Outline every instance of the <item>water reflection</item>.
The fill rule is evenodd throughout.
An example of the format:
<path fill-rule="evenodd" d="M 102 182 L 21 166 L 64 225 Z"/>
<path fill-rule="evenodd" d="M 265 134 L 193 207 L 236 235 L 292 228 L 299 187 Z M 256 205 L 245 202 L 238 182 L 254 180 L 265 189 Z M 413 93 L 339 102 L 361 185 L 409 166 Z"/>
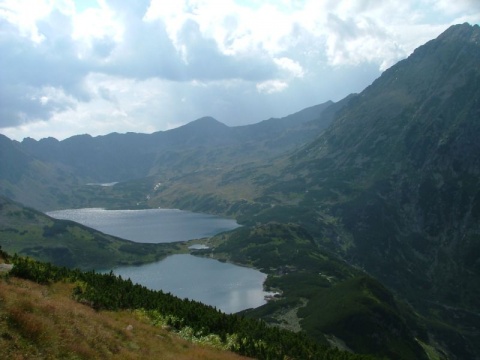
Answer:
<path fill-rule="evenodd" d="M 206 304 L 214 306 L 227 313 L 234 313 L 249 308 L 261 306 L 266 302 L 265 297 L 268 293 L 263 290 L 263 283 L 266 279 L 266 275 L 254 269 L 224 263 L 211 259 L 201 258 L 186 254 L 170 256 L 159 262 L 135 267 L 131 266 L 112 269 L 116 274 L 152 289 L 171 293 L 181 298 L 187 298 L 199 301 Z"/>

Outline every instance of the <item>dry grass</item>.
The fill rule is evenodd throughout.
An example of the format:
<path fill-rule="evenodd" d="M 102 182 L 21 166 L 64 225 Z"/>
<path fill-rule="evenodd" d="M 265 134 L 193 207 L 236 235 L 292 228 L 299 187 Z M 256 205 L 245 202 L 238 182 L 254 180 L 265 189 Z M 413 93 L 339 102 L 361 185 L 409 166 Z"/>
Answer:
<path fill-rule="evenodd" d="M 179 338 L 174 334 L 152 326 L 127 311 L 115 312 L 96 312 L 87 306 L 78 303 L 71 299 L 71 286 L 66 284 L 55 284 L 48 286 L 42 286 L 22 279 L 0 277 L 0 359 L 109 359 L 242 359 L 234 354 L 192 344 Z"/>

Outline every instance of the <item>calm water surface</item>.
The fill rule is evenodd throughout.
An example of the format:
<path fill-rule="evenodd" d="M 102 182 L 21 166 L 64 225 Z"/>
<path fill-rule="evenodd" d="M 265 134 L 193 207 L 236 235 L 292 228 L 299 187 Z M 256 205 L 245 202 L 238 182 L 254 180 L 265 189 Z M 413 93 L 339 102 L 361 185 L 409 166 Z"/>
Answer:
<path fill-rule="evenodd" d="M 221 232 L 234 229 L 239 226 L 235 220 L 223 218 L 216 216 L 172 209 L 119 210 L 108 210 L 97 208 L 86 208 L 82 209 L 71 209 L 48 212 L 47 215 L 59 219 L 71 220 L 111 235 L 138 242 L 149 243 L 163 243 L 181 241 L 212 236 Z"/>
<path fill-rule="evenodd" d="M 181 298 L 193 299 L 216 307 L 224 312 L 231 313 L 264 305 L 267 293 L 263 291 L 263 283 L 267 276 L 257 270 L 185 254 L 170 256 L 159 262 L 138 266 L 129 266 L 112 269 L 115 273 L 151 289 L 169 292 Z M 223 231 L 231 230 L 239 226 L 235 220 L 221 218 L 216 216 L 169 209 L 125 210 L 108 210 L 93 208 L 73 209 L 49 212 L 48 215 L 58 219 L 72 220 L 106 233 L 137 242 L 162 243 L 187 240 L 211 236 Z"/>
<path fill-rule="evenodd" d="M 265 297 L 267 293 L 263 291 L 263 283 L 266 279 L 266 275 L 254 269 L 229 264 L 210 259 L 197 257 L 187 254 L 169 256 L 160 262 L 134 267 L 130 266 L 113 269 L 114 273 L 120 275 L 124 278 L 129 278 L 134 282 L 144 285 L 151 289 L 169 292 L 181 298 L 193 299 L 216 307 L 224 312 L 229 313 L 237 312 L 249 308 L 254 308 L 265 304 Z"/>

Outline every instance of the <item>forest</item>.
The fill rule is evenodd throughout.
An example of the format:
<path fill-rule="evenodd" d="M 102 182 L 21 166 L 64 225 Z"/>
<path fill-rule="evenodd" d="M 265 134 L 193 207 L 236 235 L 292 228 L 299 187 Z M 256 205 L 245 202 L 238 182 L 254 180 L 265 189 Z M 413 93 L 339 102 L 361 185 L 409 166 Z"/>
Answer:
<path fill-rule="evenodd" d="M 302 332 L 296 333 L 276 327 L 268 326 L 265 322 L 235 314 L 225 314 L 213 307 L 194 301 L 178 298 L 168 293 L 152 290 L 110 273 L 85 272 L 77 269 L 71 269 L 33 260 L 33 259 L 16 255 L 12 256 L 2 253 L 14 266 L 8 275 L 30 280 L 42 284 L 48 284 L 63 282 L 74 284 L 72 296 L 76 301 L 89 305 L 98 311 L 132 310 L 150 318 L 153 324 L 165 326 L 180 334 L 188 332 L 196 338 L 214 337 L 219 340 L 225 350 L 229 350 L 242 355 L 259 359 L 295 359 L 360 360 L 375 359 L 375 357 L 344 352 L 319 343 Z"/>

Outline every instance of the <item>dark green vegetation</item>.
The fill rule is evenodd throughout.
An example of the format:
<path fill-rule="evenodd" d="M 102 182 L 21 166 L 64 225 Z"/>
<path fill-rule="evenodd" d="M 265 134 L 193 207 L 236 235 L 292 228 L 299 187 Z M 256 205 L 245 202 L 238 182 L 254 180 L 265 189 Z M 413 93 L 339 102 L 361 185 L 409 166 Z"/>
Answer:
<path fill-rule="evenodd" d="M 355 355 L 339 351 L 313 341 L 304 334 L 299 334 L 273 327 L 268 327 L 264 322 L 236 315 L 226 315 L 209 306 L 194 301 L 182 300 L 160 291 L 153 291 L 111 274 L 98 274 L 94 272 L 83 272 L 34 261 L 30 259 L 15 256 L 9 260 L 15 265 L 9 275 L 27 279 L 44 284 L 53 283 L 62 281 L 76 284 L 72 295 L 78 301 L 88 304 L 97 310 L 144 310 L 147 316 L 151 316 L 153 321 L 159 317 L 165 318 L 167 326 L 179 331 L 188 327 L 198 336 L 216 335 L 227 345 L 229 349 L 240 354 L 261 359 L 281 359 L 285 358 L 308 359 L 373 359 L 369 356 Z"/>
<path fill-rule="evenodd" d="M 218 208 L 225 208 L 225 201 L 230 201 L 226 211 L 235 214 L 234 205 L 242 208 L 237 218 L 250 225 L 272 221 L 295 223 L 307 231 L 320 249 L 328 250 L 353 265 L 365 270 L 406 300 L 425 317 L 429 333 L 452 358 L 475 359 L 480 352 L 480 211 L 480 100 L 480 27 L 465 24 L 451 27 L 443 34 L 419 48 L 408 58 L 389 69 L 377 80 L 360 94 L 352 98 L 337 114 L 331 125 L 316 139 L 297 151 L 278 158 L 270 164 L 223 174 L 223 179 L 232 179 L 229 183 L 218 181 L 216 195 L 250 187 L 252 196 L 233 204 L 227 197 L 217 199 Z M 186 203 L 171 189 L 163 192 L 159 200 L 172 205 Z M 204 193 L 197 198 L 215 195 Z"/>
<path fill-rule="evenodd" d="M 419 320 L 410 310 L 402 309 L 390 292 L 374 279 L 355 269 L 325 251 L 319 249 L 310 235 L 299 226 L 275 223 L 250 227 L 246 227 L 230 233 L 220 235 L 210 240 L 211 244 L 217 244 L 214 250 L 202 250 L 197 253 L 254 266 L 269 274 L 265 284 L 268 290 L 282 292 L 274 296 L 274 300 L 261 307 L 244 312 L 247 316 L 264 319 L 273 324 L 292 329 L 298 329 L 298 325 L 307 333 L 319 340 L 325 335 L 344 340 L 350 349 L 360 353 L 373 354 L 399 359 L 427 358 L 416 337 L 423 338 L 423 342 L 428 342 L 425 331 L 418 326 Z M 407 324 L 405 319 L 412 319 L 411 324 Z"/>
<path fill-rule="evenodd" d="M 450 359 L 479 359 L 480 349 L 480 126 L 480 27 L 463 24 L 452 27 L 385 72 L 368 88 L 337 103 L 326 103 L 282 119 L 274 119 L 246 127 L 229 128 L 210 118 L 204 118 L 176 130 L 149 135 L 117 134 L 94 138 L 82 136 L 59 142 L 53 139 L 18 143 L 0 137 L 0 183 L 3 194 L 38 208 L 93 206 L 118 207 L 173 207 L 233 216 L 245 227 L 212 241 L 215 256 L 258 267 L 269 273 L 267 285 L 282 290 L 278 300 L 248 313 L 274 323 L 302 330 L 315 337 L 328 333 L 330 341 L 360 352 L 421 357 L 413 337 L 418 338 L 430 358 L 435 351 Z M 121 181 L 113 187 L 85 186 L 86 182 L 104 182 Z"/>
<path fill-rule="evenodd" d="M 0 197 L 0 243 L 3 249 L 11 253 L 15 253 L 54 263 L 61 266 L 76 267 L 85 269 L 102 268 L 106 269 L 120 265 L 139 264 L 159 260 L 168 254 L 179 250 L 179 244 L 141 244 L 117 238 L 91 229 L 71 221 L 53 219 L 38 211 L 24 207 L 6 198 Z"/>

